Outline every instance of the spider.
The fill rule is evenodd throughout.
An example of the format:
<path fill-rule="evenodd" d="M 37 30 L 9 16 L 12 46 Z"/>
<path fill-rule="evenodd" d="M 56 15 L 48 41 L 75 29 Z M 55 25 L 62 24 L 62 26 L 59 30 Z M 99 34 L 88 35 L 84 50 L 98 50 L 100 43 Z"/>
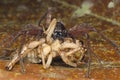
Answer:
<path fill-rule="evenodd" d="M 35 63 L 40 63 L 42 60 L 43 67 L 46 68 L 44 69 L 49 68 L 49 67 L 52 61 L 52 59 L 58 56 L 61 57 L 64 62 L 69 65 L 75 67 L 77 67 L 77 64 L 78 60 L 82 60 L 83 57 L 86 50 L 83 46 L 79 40 L 75 39 L 75 43 L 72 38 L 67 38 L 67 37 L 63 38 L 64 36 L 59 35 L 61 36 L 59 37 L 58 37 L 59 36 L 58 35 L 54 35 L 55 36 L 57 36 L 54 40 L 53 36 L 54 32 L 55 32 L 57 26 L 56 26 L 57 24 L 56 19 L 53 19 L 50 24 L 48 28 L 48 29 L 43 33 L 47 35 L 46 36 L 42 38 L 41 38 L 38 40 L 32 41 L 29 43 L 25 44 L 21 51 L 19 55 L 17 53 L 6 67 L 7 70 L 11 70 L 17 61 L 18 62 L 20 59 L 20 55 L 23 58 L 27 56 L 30 62 Z M 76 55 L 79 54 L 80 54 L 79 58 L 77 59 L 76 60 Z M 61 37 L 64 39 L 64 41 L 63 41 L 59 38 Z"/>
<path fill-rule="evenodd" d="M 71 56 L 75 56 L 76 55 L 70 55 L 73 54 L 75 51 L 75 53 L 79 51 L 80 51 L 81 57 L 81 59 L 79 58 L 80 61 L 82 59 L 83 55 L 83 53 L 87 50 L 85 49 L 84 49 L 80 41 L 74 39 L 74 41 L 73 42 L 73 37 L 69 35 L 69 34 L 64 26 L 61 22 L 57 21 L 54 18 L 51 22 L 50 10 L 48 10 L 43 16 L 40 20 L 38 24 L 39 25 L 28 24 L 25 29 L 22 30 L 17 33 L 15 33 L 16 35 L 13 34 L 12 37 L 13 37 L 11 41 L 10 39 L 9 45 L 8 43 L 7 48 L 11 47 L 11 46 L 18 38 L 19 37 L 21 36 L 22 37 L 22 41 L 19 49 L 16 50 L 17 54 L 16 53 L 11 61 L 6 67 L 7 70 L 11 70 L 15 63 L 19 61 L 20 61 L 21 69 L 22 67 L 22 72 L 25 72 L 24 67 L 22 59 L 26 56 L 27 53 L 25 52 L 29 52 L 30 54 L 27 55 L 28 58 L 30 62 L 35 63 L 40 63 L 42 61 L 44 68 L 48 68 L 50 65 L 52 61 L 52 57 L 49 57 L 49 53 L 53 52 L 54 54 L 54 57 L 56 57 L 55 55 L 59 55 L 65 63 L 71 66 L 72 66 L 76 67 L 77 65 L 77 64 L 73 62 L 78 60 L 73 57 L 74 58 L 73 60 Z M 35 47 L 31 48 L 30 51 L 32 50 L 31 54 L 30 52 L 29 51 L 29 47 L 25 45 L 28 45 L 32 43 L 31 41 L 27 41 L 25 40 L 30 38 L 34 38 L 31 40 L 38 40 L 39 42 L 39 39 L 44 38 L 45 40 L 42 44 L 46 45 L 52 48 L 53 50 L 47 50 L 50 52 L 45 52 L 46 56 L 38 56 L 38 50 L 36 53 L 33 51 L 36 51 Z M 40 26 L 41 21 L 47 16 L 46 27 L 42 27 L 41 29 L 41 24 Z M 73 47 L 68 47 L 62 48 L 61 46 L 67 45 L 66 44 L 66 43 L 72 46 L 73 44 Z M 1 57 L 7 56 L 9 55 L 8 50 L 5 50 L 5 52 L 6 52 L 4 56 Z M 38 44 L 35 46 L 39 47 L 43 47 L 41 48 L 44 49 L 43 45 Z M 54 45 L 56 45 L 54 44 L 59 45 L 57 50 L 56 50 Z M 32 59 L 31 56 L 33 53 L 34 57 Z M 48 59 L 46 63 L 45 64 L 46 59 L 48 58 Z M 70 40 L 68 39 L 65 38 L 70 38 Z M 47 57 L 47 58 L 43 59 L 45 58 L 42 57 Z M 66 55 L 64 55 L 65 53 L 66 51 Z M 59 53 L 63 53 L 62 55 Z M 40 51 L 39 54 L 41 54 Z M 26 43 L 29 42 L 31 43 Z M 36 41 L 35 43 L 37 43 Z M 55 50 L 54 52 L 54 48 Z M 69 59 L 68 57 L 69 55 Z M 51 27 L 52 26 L 54 27 Z M 48 30 L 45 30 L 46 29 Z M 71 60 L 70 58 L 71 57 Z"/>

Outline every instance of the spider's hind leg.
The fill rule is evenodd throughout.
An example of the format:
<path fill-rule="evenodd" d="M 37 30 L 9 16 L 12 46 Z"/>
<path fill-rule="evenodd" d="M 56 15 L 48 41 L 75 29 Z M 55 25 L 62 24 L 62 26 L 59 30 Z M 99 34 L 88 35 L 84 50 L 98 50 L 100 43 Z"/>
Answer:
<path fill-rule="evenodd" d="M 18 57 L 20 58 L 19 62 L 21 67 L 21 72 L 24 73 L 25 73 L 26 69 L 25 71 L 23 60 L 23 57 L 21 57 L 21 52 L 25 43 L 26 43 L 26 38 L 27 34 L 26 34 L 24 35 L 23 36 L 23 37 L 21 41 L 20 47 L 18 53 Z"/>
<path fill-rule="evenodd" d="M 23 34 L 21 31 L 17 33 L 12 34 L 10 37 L 7 38 L 7 39 L 5 39 L 2 41 L 2 44 L 0 44 L 1 46 L 4 42 L 6 46 L 5 46 L 5 48 L 3 48 L 4 50 L 3 50 L 3 54 L 2 55 L 0 55 L 0 59 L 5 59 L 5 60 L 9 60 L 10 58 L 9 56 L 11 55 L 12 52 L 15 51 L 15 49 L 11 49 L 10 47 L 12 46 L 15 41 L 18 39 L 18 37 L 19 37 Z M 7 40 L 9 43 L 7 43 Z M 16 34 L 18 34 L 16 35 Z M 9 41 L 8 40 L 9 40 Z"/>
<path fill-rule="evenodd" d="M 88 67 L 87 74 L 86 72 L 86 77 L 89 77 L 90 73 L 91 64 L 92 58 L 92 56 L 94 56 L 100 64 L 101 66 L 101 61 L 97 55 L 93 52 L 91 48 L 89 35 L 86 33 L 85 35 L 87 39 L 86 44 L 85 44 L 87 48 L 88 61 L 87 65 Z"/>
<path fill-rule="evenodd" d="M 112 40 L 110 39 L 102 33 L 95 28 L 93 30 L 99 34 L 97 35 L 99 35 L 104 39 L 110 44 L 112 45 L 116 52 L 116 53 L 120 54 L 120 45 L 119 45 Z"/>

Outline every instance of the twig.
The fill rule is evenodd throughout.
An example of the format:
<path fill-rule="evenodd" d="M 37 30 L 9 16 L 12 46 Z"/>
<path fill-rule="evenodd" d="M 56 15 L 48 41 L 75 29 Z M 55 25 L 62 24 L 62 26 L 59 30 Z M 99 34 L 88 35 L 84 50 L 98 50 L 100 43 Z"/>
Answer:
<path fill-rule="evenodd" d="M 120 61 L 112 61 L 110 62 L 100 62 L 102 63 L 102 67 L 109 68 L 120 68 Z M 92 64 L 91 62 L 92 67 L 99 65 L 99 63 L 97 63 L 93 62 Z"/>

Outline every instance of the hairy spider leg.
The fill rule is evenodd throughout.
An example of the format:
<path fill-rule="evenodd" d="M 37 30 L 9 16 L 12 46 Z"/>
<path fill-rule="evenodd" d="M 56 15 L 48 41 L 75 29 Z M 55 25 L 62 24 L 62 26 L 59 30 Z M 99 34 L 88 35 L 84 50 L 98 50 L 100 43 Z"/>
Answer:
<path fill-rule="evenodd" d="M 21 32 L 21 31 L 17 33 L 15 33 L 11 36 L 8 38 L 7 39 L 8 41 L 10 37 L 11 38 L 12 36 L 12 40 L 10 40 L 9 44 L 7 46 L 6 50 L 4 50 L 4 54 L 0 56 L 0 59 L 10 59 L 6 56 L 9 56 L 11 54 L 9 52 L 11 51 L 8 50 L 12 45 L 18 38 L 19 37 L 23 34 L 24 34 L 24 31 Z M 16 34 L 18 35 L 15 35 Z"/>
<path fill-rule="evenodd" d="M 89 77 L 90 73 L 90 69 L 91 61 L 91 56 L 92 58 L 91 54 L 90 41 L 89 35 L 86 33 L 85 35 L 87 39 L 86 43 L 85 43 L 87 50 L 87 54 L 89 59 L 88 60 L 88 64 L 87 62 L 88 69 L 86 74 L 85 77 Z"/>
<path fill-rule="evenodd" d="M 88 64 L 88 69 L 86 75 L 84 76 L 89 77 L 90 73 L 90 68 L 92 59 L 92 55 L 95 57 L 100 64 L 101 66 L 101 61 L 99 57 L 92 51 L 90 43 L 90 38 L 88 33 L 85 33 L 86 41 L 85 46 L 86 44 L 88 59 L 89 57 L 88 62 L 87 66 Z"/>
<path fill-rule="evenodd" d="M 104 39 L 110 43 L 113 47 L 115 49 L 116 53 L 120 54 L 119 47 L 120 49 L 120 46 L 114 42 L 114 41 L 110 39 L 102 33 L 95 28 L 93 28 L 94 31 L 98 33 L 98 35 L 99 35 Z"/>
<path fill-rule="evenodd" d="M 20 60 L 19 61 L 20 66 L 21 68 L 21 72 L 24 73 L 25 73 L 25 70 L 23 61 L 23 57 L 21 57 L 21 54 L 20 54 L 22 50 L 23 46 L 25 43 L 26 34 L 25 34 L 22 39 L 21 41 L 20 48 L 18 52 L 18 56 Z"/>

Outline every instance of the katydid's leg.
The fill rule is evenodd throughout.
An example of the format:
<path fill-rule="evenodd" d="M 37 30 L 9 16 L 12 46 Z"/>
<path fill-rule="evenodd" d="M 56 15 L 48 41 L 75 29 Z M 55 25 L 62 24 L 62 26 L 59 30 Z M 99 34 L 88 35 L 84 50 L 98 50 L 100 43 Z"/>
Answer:
<path fill-rule="evenodd" d="M 72 62 L 68 59 L 68 56 L 64 55 L 66 53 L 61 53 L 60 55 L 63 61 L 67 64 L 74 67 L 77 67 L 77 64 Z"/>
<path fill-rule="evenodd" d="M 46 63 L 46 68 L 49 68 L 53 58 L 52 55 L 52 53 L 50 53 L 48 57 L 48 59 Z"/>

